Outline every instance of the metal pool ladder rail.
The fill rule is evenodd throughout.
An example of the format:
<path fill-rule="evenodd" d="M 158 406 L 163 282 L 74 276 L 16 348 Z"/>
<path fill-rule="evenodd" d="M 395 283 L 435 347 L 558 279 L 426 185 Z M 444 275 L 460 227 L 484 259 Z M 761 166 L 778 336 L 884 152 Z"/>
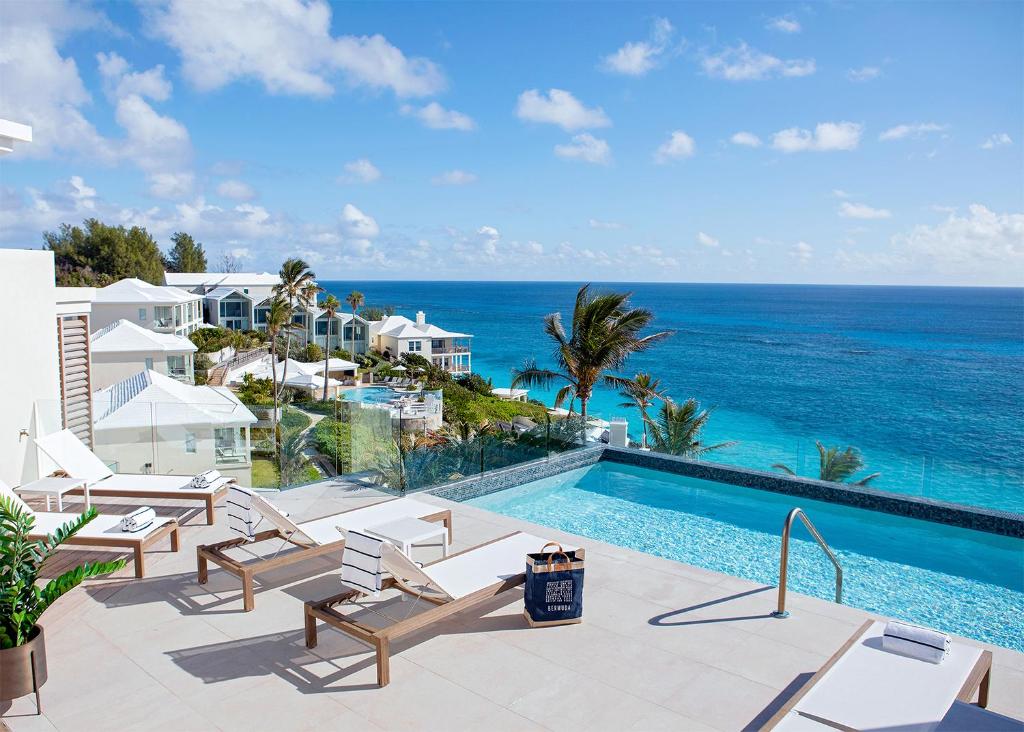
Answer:
<path fill-rule="evenodd" d="M 785 609 L 787 586 L 789 543 L 792 525 L 798 516 L 810 533 L 834 565 L 836 573 L 836 579 L 835 602 L 842 604 L 843 571 L 837 559 L 821 535 L 801 508 L 795 507 L 790 511 L 785 520 L 782 533 L 782 540 L 778 592 L 778 609 L 771 614 L 776 618 L 785 618 L 789 616 L 789 612 Z"/>

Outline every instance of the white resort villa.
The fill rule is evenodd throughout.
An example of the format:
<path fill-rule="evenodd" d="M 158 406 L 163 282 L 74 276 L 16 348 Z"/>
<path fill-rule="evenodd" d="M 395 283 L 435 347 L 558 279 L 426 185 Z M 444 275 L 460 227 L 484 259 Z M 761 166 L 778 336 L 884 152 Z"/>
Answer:
<path fill-rule="evenodd" d="M 92 328 L 101 329 L 119 320 L 127 320 L 153 332 L 187 336 L 203 325 L 202 299 L 197 295 L 173 286 L 159 286 L 137 279 L 129 278 L 95 290 L 92 306 Z"/>
<path fill-rule="evenodd" d="M 194 355 L 198 348 L 186 337 L 144 329 L 130 321 L 121 319 L 93 333 L 90 340 L 92 384 L 93 389 L 102 389 L 145 370 L 151 370 L 189 384 L 194 383 Z"/>
<path fill-rule="evenodd" d="M 471 349 L 470 342 L 473 336 L 468 334 L 447 331 L 435 325 L 427 324 L 424 311 L 417 311 L 415 322 L 401 315 L 392 315 L 370 324 L 370 341 L 373 347 L 386 357 L 398 357 L 406 353 L 417 354 L 431 361 L 434 365 L 455 374 L 471 373 Z"/>

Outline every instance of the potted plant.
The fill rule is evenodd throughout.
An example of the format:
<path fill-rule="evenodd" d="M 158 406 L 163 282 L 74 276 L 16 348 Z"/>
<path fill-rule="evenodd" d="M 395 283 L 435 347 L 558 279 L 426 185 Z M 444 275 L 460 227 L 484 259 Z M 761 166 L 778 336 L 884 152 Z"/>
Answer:
<path fill-rule="evenodd" d="M 41 568 L 63 542 L 70 538 L 98 515 L 95 508 L 91 508 L 42 540 L 29 540 L 36 520 L 18 499 L 0 494 L 0 701 L 7 701 L 35 692 L 39 712 L 39 689 L 47 679 L 44 633 L 38 621 L 43 612 L 62 596 L 87 578 L 116 571 L 125 566 L 125 560 L 83 564 L 40 586 L 38 581 Z"/>

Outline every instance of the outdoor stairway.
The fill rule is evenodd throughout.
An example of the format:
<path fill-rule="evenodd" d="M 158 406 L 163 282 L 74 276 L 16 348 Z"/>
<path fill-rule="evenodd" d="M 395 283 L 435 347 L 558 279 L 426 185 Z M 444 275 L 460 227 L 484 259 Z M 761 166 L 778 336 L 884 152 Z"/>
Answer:
<path fill-rule="evenodd" d="M 238 354 L 231 359 L 220 364 L 209 370 L 206 383 L 210 386 L 224 386 L 225 382 L 230 371 L 250 363 L 257 360 L 268 353 L 268 347 L 261 347 Z"/>

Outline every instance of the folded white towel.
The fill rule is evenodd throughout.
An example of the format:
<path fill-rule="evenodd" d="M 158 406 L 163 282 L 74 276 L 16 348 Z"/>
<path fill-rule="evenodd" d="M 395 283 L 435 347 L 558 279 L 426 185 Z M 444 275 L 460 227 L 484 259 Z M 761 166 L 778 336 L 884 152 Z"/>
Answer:
<path fill-rule="evenodd" d="M 381 547 L 384 540 L 352 530 L 345 532 L 345 545 L 342 558 L 342 584 L 374 597 L 378 597 L 382 587 L 383 571 L 381 563 Z"/>
<path fill-rule="evenodd" d="M 949 653 L 952 639 L 946 634 L 934 630 L 897 621 L 889 621 L 885 627 L 882 640 L 882 645 L 884 650 L 897 653 L 931 663 L 936 664 L 941 663 Z"/>
<path fill-rule="evenodd" d="M 212 469 L 195 476 L 188 485 L 192 488 L 201 489 L 209 487 L 210 485 L 221 477 L 219 471 Z"/>
<path fill-rule="evenodd" d="M 147 507 L 142 507 L 122 517 L 120 526 L 123 532 L 136 532 L 144 529 L 151 525 L 155 520 L 156 516 L 154 509 Z"/>

